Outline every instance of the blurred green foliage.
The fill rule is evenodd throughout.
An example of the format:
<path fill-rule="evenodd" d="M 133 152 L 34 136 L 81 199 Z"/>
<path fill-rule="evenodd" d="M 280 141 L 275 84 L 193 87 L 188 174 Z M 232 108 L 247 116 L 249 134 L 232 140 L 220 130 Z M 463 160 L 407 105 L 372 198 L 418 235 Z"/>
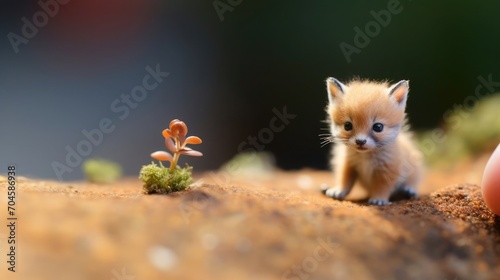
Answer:
<path fill-rule="evenodd" d="M 122 175 L 122 168 L 119 164 L 112 161 L 101 159 L 89 159 L 83 162 L 82 168 L 87 180 L 94 183 L 111 183 L 117 181 Z"/>
<path fill-rule="evenodd" d="M 275 159 L 272 153 L 266 152 L 244 152 L 238 154 L 222 166 L 220 169 L 234 176 L 269 176 L 273 171 L 276 168 L 275 163 Z"/>
<path fill-rule="evenodd" d="M 445 119 L 449 121 L 443 124 L 443 128 L 439 128 L 423 132 L 418 135 L 418 140 L 420 147 L 430 164 L 448 163 L 468 157 L 486 152 L 491 152 L 500 142 L 500 94 L 495 94 L 480 100 L 473 107 L 469 109 L 465 106 L 456 107 Z"/>

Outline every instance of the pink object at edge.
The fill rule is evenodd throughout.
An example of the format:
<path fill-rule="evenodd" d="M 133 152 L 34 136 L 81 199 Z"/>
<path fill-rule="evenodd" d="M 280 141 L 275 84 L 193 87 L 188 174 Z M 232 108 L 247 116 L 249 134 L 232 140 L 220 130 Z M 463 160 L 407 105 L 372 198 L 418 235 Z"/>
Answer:
<path fill-rule="evenodd" d="M 500 216 L 500 143 L 491 156 L 487 163 L 483 174 L 482 185 L 482 195 L 485 202 L 489 209 L 495 214 Z"/>

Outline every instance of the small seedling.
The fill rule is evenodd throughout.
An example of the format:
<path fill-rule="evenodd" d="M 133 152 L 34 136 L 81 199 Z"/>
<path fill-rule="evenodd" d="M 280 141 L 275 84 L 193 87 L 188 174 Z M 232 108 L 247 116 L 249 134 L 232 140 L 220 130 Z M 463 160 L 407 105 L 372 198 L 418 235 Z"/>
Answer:
<path fill-rule="evenodd" d="M 184 190 L 188 187 L 191 180 L 192 167 L 188 166 L 181 168 L 177 165 L 180 155 L 202 156 L 201 152 L 193 150 L 187 147 L 188 144 L 200 144 L 203 142 L 199 137 L 193 136 L 186 137 L 188 129 L 185 123 L 177 119 L 170 122 L 169 129 L 163 130 L 162 134 L 165 139 L 165 144 L 167 148 L 171 153 L 164 151 L 157 151 L 152 153 L 151 157 L 159 161 L 159 166 L 153 162 L 149 165 L 141 167 L 139 178 L 144 182 L 144 190 L 147 194 L 158 193 L 167 193 Z M 162 161 L 170 161 L 169 168 L 163 166 Z"/>

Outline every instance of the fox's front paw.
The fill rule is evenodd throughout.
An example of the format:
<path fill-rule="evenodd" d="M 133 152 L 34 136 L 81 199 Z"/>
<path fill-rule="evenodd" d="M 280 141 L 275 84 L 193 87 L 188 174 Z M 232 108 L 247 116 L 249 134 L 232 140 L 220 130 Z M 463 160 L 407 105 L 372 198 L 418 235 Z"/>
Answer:
<path fill-rule="evenodd" d="M 338 186 L 329 188 L 323 185 L 322 188 L 323 192 L 326 196 L 334 198 L 340 200 L 342 200 L 348 195 L 349 191 L 347 190 L 345 190 Z"/>
<path fill-rule="evenodd" d="M 374 205 L 381 206 L 391 205 L 392 203 L 387 200 L 379 199 L 374 199 L 372 198 L 368 200 L 368 204 Z"/>

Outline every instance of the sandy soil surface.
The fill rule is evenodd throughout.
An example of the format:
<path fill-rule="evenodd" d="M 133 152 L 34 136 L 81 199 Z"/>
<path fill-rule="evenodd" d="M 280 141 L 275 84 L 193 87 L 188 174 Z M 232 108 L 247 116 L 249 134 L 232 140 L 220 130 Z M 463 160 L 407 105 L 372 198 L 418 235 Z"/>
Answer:
<path fill-rule="evenodd" d="M 500 218 L 489 212 L 482 200 L 479 185 L 486 158 L 482 157 L 447 170 L 429 172 L 418 199 L 395 202 L 392 206 L 381 207 L 364 205 L 362 192 L 358 190 L 349 198 L 357 200 L 340 202 L 323 196 L 319 191 L 319 184 L 331 181 L 331 174 L 323 171 L 304 170 L 293 172 L 276 172 L 236 178 L 223 173 L 197 174 L 197 189 L 169 195 L 143 195 L 140 181 L 132 178 L 110 185 L 98 185 L 81 182 L 64 183 L 18 178 L 16 213 L 17 262 L 15 274 L 7 270 L 7 231 L 4 225 L 0 231 L 1 264 L 0 279 L 112 279 L 121 280 L 144 279 L 447 279 L 500 279 Z M 7 225 L 6 177 L 0 177 L 0 220 Z"/>

